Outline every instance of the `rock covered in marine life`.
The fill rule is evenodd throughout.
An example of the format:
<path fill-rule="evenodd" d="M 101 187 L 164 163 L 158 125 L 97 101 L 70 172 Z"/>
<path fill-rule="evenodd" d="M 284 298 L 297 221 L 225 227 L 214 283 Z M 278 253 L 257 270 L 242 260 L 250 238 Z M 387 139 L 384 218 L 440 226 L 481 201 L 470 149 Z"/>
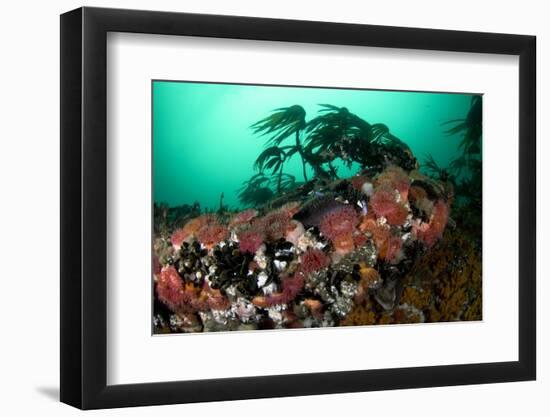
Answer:
<path fill-rule="evenodd" d="M 411 179 L 403 169 L 391 165 L 379 173 L 339 180 L 334 184 L 323 183 L 322 190 L 285 203 L 274 209 L 248 209 L 222 218 L 212 214 L 202 214 L 172 231 L 166 244 L 159 240 L 155 245 L 157 268 L 155 288 L 158 299 L 174 315 L 171 319 L 159 317 L 156 321 L 166 328 L 182 331 L 211 331 L 332 326 L 345 321 L 358 303 L 372 302 L 382 312 L 392 312 L 400 300 L 400 280 L 412 263 L 411 258 L 422 248 L 429 251 L 442 236 L 449 219 L 449 206 L 430 183 L 419 179 Z M 401 306 L 401 314 L 420 315 L 410 307 Z"/>

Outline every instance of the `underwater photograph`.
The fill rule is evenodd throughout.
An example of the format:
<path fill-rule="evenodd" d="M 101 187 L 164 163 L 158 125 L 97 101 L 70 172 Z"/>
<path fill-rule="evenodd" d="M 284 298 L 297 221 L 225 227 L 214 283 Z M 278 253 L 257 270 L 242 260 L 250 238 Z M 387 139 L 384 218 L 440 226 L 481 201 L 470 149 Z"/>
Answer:
<path fill-rule="evenodd" d="M 152 333 L 157 334 L 450 322 L 482 320 L 482 95 L 478 94 L 236 84 L 224 83 L 152 80 L 153 223 L 152 228 Z"/>

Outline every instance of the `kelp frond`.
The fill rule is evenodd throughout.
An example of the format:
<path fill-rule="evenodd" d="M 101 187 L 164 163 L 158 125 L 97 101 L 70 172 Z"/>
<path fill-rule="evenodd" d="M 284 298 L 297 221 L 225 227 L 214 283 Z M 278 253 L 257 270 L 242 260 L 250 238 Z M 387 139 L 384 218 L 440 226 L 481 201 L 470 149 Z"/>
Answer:
<path fill-rule="evenodd" d="M 267 148 L 259 155 L 254 164 L 254 168 L 261 172 L 265 170 L 271 170 L 273 174 L 279 170 L 286 159 L 286 155 L 284 151 L 280 148 L 276 146 L 272 146 Z"/>
<path fill-rule="evenodd" d="M 258 206 L 263 204 L 270 200 L 274 195 L 273 191 L 269 188 L 270 178 L 261 172 L 251 177 L 249 180 L 243 182 L 242 187 L 237 191 L 239 199 L 242 203 L 248 206 Z"/>
<path fill-rule="evenodd" d="M 306 113 L 302 106 L 296 105 L 288 107 L 283 107 L 275 109 L 270 115 L 255 123 L 251 127 L 253 130 L 254 134 L 271 135 L 267 143 L 269 145 L 273 145 L 277 146 L 281 144 L 284 139 L 304 129 L 306 125 L 305 118 Z"/>
<path fill-rule="evenodd" d="M 447 177 L 447 170 L 441 167 L 435 160 L 433 156 L 429 153 L 427 153 L 421 166 L 429 175 L 438 179 L 445 178 Z"/>

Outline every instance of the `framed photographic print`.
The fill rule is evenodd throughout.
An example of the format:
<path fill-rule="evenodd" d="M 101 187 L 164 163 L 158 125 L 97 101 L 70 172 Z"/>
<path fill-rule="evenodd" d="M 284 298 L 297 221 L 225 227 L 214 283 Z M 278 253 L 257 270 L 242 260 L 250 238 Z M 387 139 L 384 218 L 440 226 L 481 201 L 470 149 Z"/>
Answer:
<path fill-rule="evenodd" d="M 61 15 L 61 401 L 85 409 L 531 380 L 536 376 L 535 257 L 535 37 L 527 36 L 226 16 L 89 8 L 81 8 Z"/>

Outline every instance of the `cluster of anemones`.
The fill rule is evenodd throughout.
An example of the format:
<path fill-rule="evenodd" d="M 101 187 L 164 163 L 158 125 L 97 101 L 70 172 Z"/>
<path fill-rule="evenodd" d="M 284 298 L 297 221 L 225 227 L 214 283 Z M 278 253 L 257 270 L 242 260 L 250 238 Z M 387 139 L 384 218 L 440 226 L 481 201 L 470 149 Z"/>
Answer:
<path fill-rule="evenodd" d="M 230 220 L 228 224 L 228 228 L 235 228 L 241 226 L 245 226 L 249 224 L 252 220 L 258 216 L 258 211 L 254 209 L 248 209 L 234 215 Z"/>
<path fill-rule="evenodd" d="M 399 226 L 404 224 L 407 219 L 409 212 L 405 202 L 401 201 L 401 194 L 396 190 L 385 186 L 385 187 L 377 189 L 370 202 L 372 208 L 377 217 L 383 217 L 386 219 L 387 223 L 393 226 Z"/>
<path fill-rule="evenodd" d="M 351 205 L 343 205 L 329 213 L 321 220 L 320 226 L 320 230 L 322 234 L 331 240 L 336 251 L 340 254 L 347 254 L 355 248 L 354 237 L 354 233 L 359 220 L 356 210 Z"/>
<path fill-rule="evenodd" d="M 393 264 L 403 260 L 403 244 L 409 238 L 415 239 L 430 247 L 441 238 L 449 217 L 449 207 L 442 198 L 431 200 L 422 186 L 412 184 L 407 173 L 399 167 L 389 166 L 382 173 L 371 179 L 364 175 L 353 177 L 350 181 L 354 189 L 362 193 L 368 201 L 367 209 L 360 211 L 348 204 L 332 211 L 323 218 L 320 227 L 321 233 L 331 241 L 336 253 L 345 254 L 365 244 L 368 239 L 372 239 L 378 250 L 379 259 Z M 411 204 L 429 220 L 413 219 Z M 411 234 L 405 233 L 405 226 L 412 230 Z M 416 173 L 416 176 L 428 180 L 420 174 Z"/>
<path fill-rule="evenodd" d="M 255 229 L 245 230 L 238 235 L 239 241 L 239 249 L 243 252 L 254 254 L 260 247 L 263 243 L 265 239 L 265 234 L 261 230 Z"/>
<path fill-rule="evenodd" d="M 408 194 L 410 187 L 410 181 L 408 176 L 406 172 L 402 169 L 394 165 L 390 165 L 381 173 L 375 178 L 375 186 L 378 190 L 385 189 L 389 189 L 396 190 L 400 196 L 400 200 L 404 202 L 407 200 Z"/>
<path fill-rule="evenodd" d="M 179 250 L 184 242 L 189 242 L 194 238 L 208 247 L 212 247 L 226 238 L 228 230 L 226 226 L 220 224 L 214 215 L 207 214 L 195 218 L 189 221 L 181 228 L 176 229 L 172 234 L 171 238 L 171 242 L 175 250 Z"/>
<path fill-rule="evenodd" d="M 224 309 L 229 307 L 230 303 L 228 299 L 222 295 L 220 291 L 212 289 L 205 283 L 202 287 L 198 287 L 191 283 L 185 283 L 173 265 L 163 267 L 158 277 L 156 286 L 158 297 L 165 304 L 173 311 L 189 312 L 204 311 L 208 309 Z"/>
<path fill-rule="evenodd" d="M 433 206 L 430 217 L 429 222 L 416 222 L 413 226 L 413 231 L 417 239 L 425 243 L 427 247 L 432 247 L 442 236 L 449 218 L 449 208 L 443 200 L 438 200 Z"/>
<path fill-rule="evenodd" d="M 393 226 L 398 226 L 403 225 L 406 221 L 409 213 L 408 200 L 408 195 L 410 187 L 410 182 L 406 173 L 401 169 L 394 166 L 390 166 L 375 178 L 375 190 L 370 201 L 370 205 L 377 217 L 384 217 L 389 224 Z"/>
<path fill-rule="evenodd" d="M 257 217 L 253 219 L 246 224 L 242 224 L 240 228 L 236 231 L 236 236 L 239 242 L 239 249 L 243 252 L 254 254 L 266 240 L 277 240 L 285 236 L 288 230 L 291 229 L 291 217 L 283 211 L 278 210 L 261 217 Z"/>

